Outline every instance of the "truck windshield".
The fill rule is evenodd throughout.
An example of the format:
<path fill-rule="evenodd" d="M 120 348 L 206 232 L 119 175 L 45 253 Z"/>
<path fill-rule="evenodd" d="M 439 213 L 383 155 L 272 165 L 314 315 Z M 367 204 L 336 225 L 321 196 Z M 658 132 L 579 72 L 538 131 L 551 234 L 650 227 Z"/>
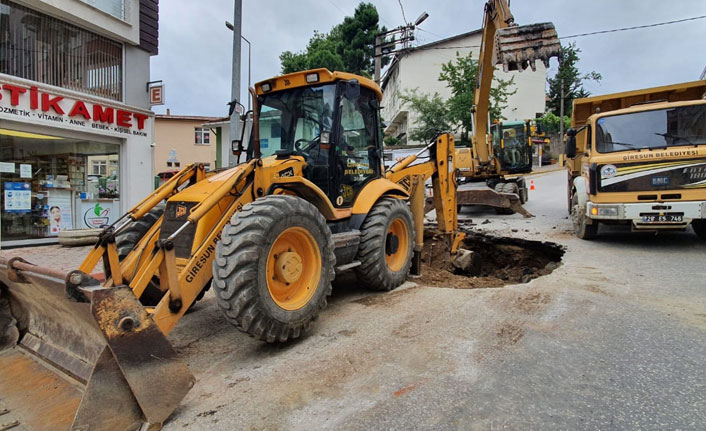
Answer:
<path fill-rule="evenodd" d="M 596 135 L 596 150 L 601 153 L 607 153 L 640 149 L 653 149 L 677 146 L 702 145 L 706 144 L 706 104 L 685 106 L 604 117 L 597 120 Z"/>
<path fill-rule="evenodd" d="M 329 140 L 333 122 L 333 111 L 335 99 L 335 83 L 316 87 L 305 87 L 263 95 L 259 99 L 260 112 L 259 117 L 259 133 L 261 153 L 262 157 L 273 155 L 277 150 L 288 149 L 298 153 L 319 142 L 320 139 Z"/>

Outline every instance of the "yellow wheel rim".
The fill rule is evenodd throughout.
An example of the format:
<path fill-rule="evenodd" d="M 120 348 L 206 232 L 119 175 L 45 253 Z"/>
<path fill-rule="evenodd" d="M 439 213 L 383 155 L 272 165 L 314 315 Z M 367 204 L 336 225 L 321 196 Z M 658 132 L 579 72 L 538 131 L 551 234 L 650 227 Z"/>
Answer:
<path fill-rule="evenodd" d="M 409 245 L 409 236 L 407 224 L 405 222 L 402 218 L 395 218 L 388 229 L 385 240 L 385 257 L 388 268 L 393 271 L 398 271 L 402 269 L 406 263 Z"/>
<path fill-rule="evenodd" d="M 322 264 L 320 251 L 317 243 L 313 236 L 305 229 L 301 227 L 290 227 L 281 233 L 275 240 L 268 254 L 267 263 L 267 285 L 269 293 L 276 304 L 283 309 L 291 311 L 301 309 L 311 300 L 318 286 L 320 280 Z"/>

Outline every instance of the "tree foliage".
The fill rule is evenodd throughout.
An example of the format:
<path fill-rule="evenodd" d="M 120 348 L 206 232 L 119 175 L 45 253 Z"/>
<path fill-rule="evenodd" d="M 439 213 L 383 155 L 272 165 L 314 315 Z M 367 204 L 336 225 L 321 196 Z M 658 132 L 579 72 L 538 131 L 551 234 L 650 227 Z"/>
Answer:
<path fill-rule="evenodd" d="M 580 49 L 576 47 L 574 42 L 562 47 L 562 60 L 560 65 L 554 78 L 548 78 L 547 81 L 549 87 L 548 94 L 547 111 L 559 117 L 561 104 L 561 88 L 563 82 L 564 92 L 564 115 L 570 116 L 573 105 L 573 100 L 577 98 L 588 97 L 590 94 L 583 86 L 584 81 L 599 81 L 603 78 L 599 73 L 592 71 L 582 75 L 578 69 L 577 65 L 579 58 Z"/>
<path fill-rule="evenodd" d="M 418 121 L 417 126 L 409 130 L 409 139 L 414 141 L 425 142 L 432 138 L 438 133 L 445 131 L 451 130 L 451 124 L 449 120 L 449 108 L 445 102 L 437 92 L 432 95 L 418 93 L 418 88 L 410 91 L 402 92 L 400 98 L 404 104 L 412 107 L 418 114 Z"/>
<path fill-rule="evenodd" d="M 356 8 L 353 16 L 345 17 L 343 22 L 335 26 L 327 33 L 322 33 L 315 31 L 313 36 L 310 40 L 305 51 L 294 53 L 290 51 L 283 51 L 280 56 L 282 74 L 303 70 L 324 67 L 332 71 L 343 71 L 368 77 L 372 76 L 374 69 L 374 48 L 375 38 L 378 33 L 386 31 L 385 27 L 379 28 L 379 16 L 374 4 L 361 2 Z M 383 56 L 383 66 L 389 59 Z"/>
<path fill-rule="evenodd" d="M 417 91 L 402 93 L 401 100 L 418 114 L 418 125 L 410 134 L 410 139 L 422 142 L 425 135 L 429 138 L 429 131 L 452 130 L 461 134 L 462 140 L 468 140 L 468 133 L 472 132 L 471 109 L 474 103 L 474 93 L 478 68 L 478 61 L 474 60 L 471 52 L 465 57 L 456 52 L 456 59 L 443 64 L 438 80 L 444 82 L 451 91 L 451 97 L 445 101 L 436 93 L 433 95 L 421 94 Z M 518 90 L 514 88 L 514 77 L 508 80 L 496 79 L 491 89 L 489 114 L 491 121 L 505 119 L 500 112 L 507 106 L 507 98 Z M 432 109 L 432 105 L 440 106 Z"/>
<path fill-rule="evenodd" d="M 560 131 L 560 117 L 557 115 L 555 115 L 551 112 L 547 112 L 541 117 L 535 120 L 540 124 L 542 128 L 545 132 L 556 133 Z M 564 116 L 564 130 L 568 130 L 570 126 L 570 119 L 568 116 Z"/>

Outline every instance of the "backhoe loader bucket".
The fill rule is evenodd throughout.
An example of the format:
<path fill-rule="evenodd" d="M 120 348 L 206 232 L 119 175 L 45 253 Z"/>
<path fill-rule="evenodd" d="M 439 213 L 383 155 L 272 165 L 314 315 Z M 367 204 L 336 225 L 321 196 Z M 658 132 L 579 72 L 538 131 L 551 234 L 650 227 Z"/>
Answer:
<path fill-rule="evenodd" d="M 129 288 L 125 286 L 103 288 L 96 279 L 78 271 L 66 274 L 48 268 L 36 266 L 18 258 L 7 260 L 0 258 L 0 406 L 10 412 L 2 418 L 9 417 L 19 422 L 19 429 L 37 430 L 116 430 L 159 429 L 193 385 L 194 378 Z"/>
<path fill-rule="evenodd" d="M 505 72 L 516 70 L 522 71 L 529 66 L 532 70 L 536 70 L 535 60 L 540 60 L 544 63 L 545 67 L 549 67 L 549 58 L 561 56 L 561 46 L 554 25 L 550 23 L 540 23 L 522 26 L 512 26 L 500 29 L 496 33 L 496 64 L 502 64 Z"/>

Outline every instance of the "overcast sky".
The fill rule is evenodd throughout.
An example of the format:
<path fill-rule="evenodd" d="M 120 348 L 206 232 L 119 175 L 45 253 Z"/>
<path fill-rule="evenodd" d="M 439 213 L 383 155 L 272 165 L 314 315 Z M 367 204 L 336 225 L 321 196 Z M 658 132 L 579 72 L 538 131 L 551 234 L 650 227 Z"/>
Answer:
<path fill-rule="evenodd" d="M 151 79 L 165 81 L 166 105 L 153 107 L 155 112 L 163 114 L 168 107 L 173 115 L 225 116 L 230 95 L 232 32 L 225 27 L 224 21 L 233 21 L 233 0 L 171 0 L 161 2 L 159 52 L 151 61 Z M 592 95 L 697 80 L 706 66 L 706 18 L 671 25 L 568 39 L 561 42 L 575 41 L 581 50 L 579 67 L 584 73 L 592 70 L 603 74 L 600 84 L 586 83 Z M 339 0 L 243 0 L 242 35 L 252 42 L 252 83 L 278 75 L 280 71 L 279 55 L 283 50 L 302 51 L 315 30 L 326 32 L 353 12 L 359 2 Z M 603 0 L 581 1 L 549 0 L 511 0 L 511 9 L 518 25 L 553 21 L 560 37 L 595 31 L 649 24 L 706 15 L 706 0 Z M 401 0 L 407 20 L 412 22 L 425 10 L 430 16 L 416 32 L 416 44 L 422 44 L 477 29 L 482 26 L 483 0 L 461 0 L 445 1 Z M 374 0 L 383 24 L 391 29 L 405 23 L 397 0 Z M 248 46 L 242 43 L 242 98 L 248 81 Z M 555 70 L 557 60 L 551 60 Z"/>

